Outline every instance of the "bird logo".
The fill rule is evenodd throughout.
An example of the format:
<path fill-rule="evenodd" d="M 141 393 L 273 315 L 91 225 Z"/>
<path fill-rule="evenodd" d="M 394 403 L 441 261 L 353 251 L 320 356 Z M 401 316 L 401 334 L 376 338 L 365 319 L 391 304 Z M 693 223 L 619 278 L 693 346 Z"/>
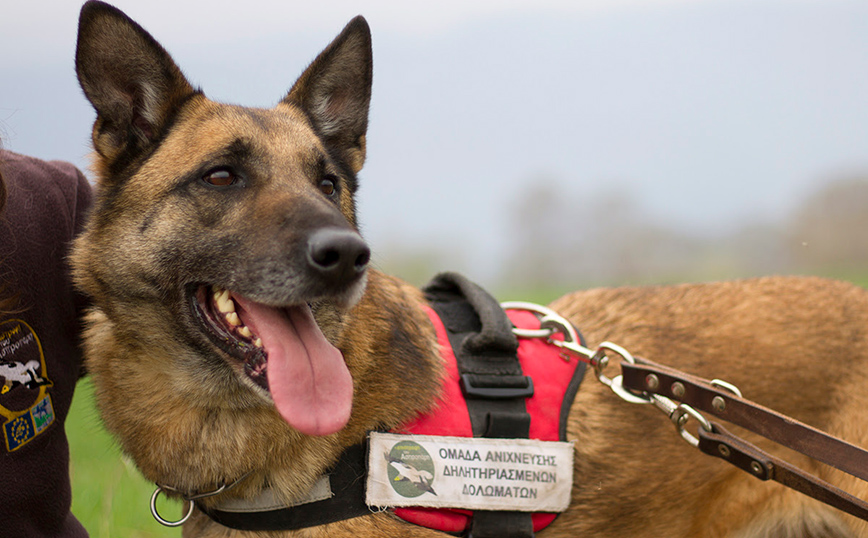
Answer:
<path fill-rule="evenodd" d="M 420 491 L 420 494 L 426 492 L 430 493 L 436 496 L 436 493 L 431 486 L 434 476 L 432 473 L 426 470 L 421 470 L 400 460 L 392 458 L 387 453 L 385 457 L 391 468 L 395 470 L 397 474 L 391 481 L 407 481 Z"/>
<path fill-rule="evenodd" d="M 392 488 L 400 495 L 404 497 L 417 497 L 426 493 L 437 495 L 432 485 L 436 474 L 433 460 L 424 447 L 412 441 L 402 441 L 395 444 L 389 453 L 383 454 L 388 466 L 387 475 Z"/>

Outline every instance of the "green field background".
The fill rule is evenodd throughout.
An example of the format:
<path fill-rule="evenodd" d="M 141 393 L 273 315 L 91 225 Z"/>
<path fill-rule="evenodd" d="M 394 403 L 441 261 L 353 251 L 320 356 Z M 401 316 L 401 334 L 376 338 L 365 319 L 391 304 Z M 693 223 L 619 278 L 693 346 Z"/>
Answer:
<path fill-rule="evenodd" d="M 71 474 L 73 490 L 72 511 L 89 532 L 92 538 L 136 538 L 181 537 L 181 529 L 165 527 L 155 521 L 150 513 L 149 502 L 155 486 L 144 479 L 130 460 L 121 456 L 120 451 L 102 425 L 95 407 L 92 383 L 86 379 L 78 384 L 66 426 L 71 452 Z M 182 510 L 179 502 L 161 501 L 159 505 L 160 513 L 167 519 L 178 519 Z"/>

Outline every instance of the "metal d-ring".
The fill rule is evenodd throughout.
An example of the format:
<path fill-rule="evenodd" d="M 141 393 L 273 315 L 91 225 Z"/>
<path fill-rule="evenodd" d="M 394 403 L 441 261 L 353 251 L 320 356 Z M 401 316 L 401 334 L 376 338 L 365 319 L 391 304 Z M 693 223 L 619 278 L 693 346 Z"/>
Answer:
<path fill-rule="evenodd" d="M 504 302 L 500 305 L 503 310 L 523 310 L 539 314 L 543 316 L 558 316 L 555 312 L 548 308 L 534 303 L 519 301 L 512 301 L 508 302 Z M 558 331 L 553 327 L 542 327 L 539 329 L 527 329 L 513 328 L 513 332 L 516 336 L 524 338 L 548 338 Z"/>
<path fill-rule="evenodd" d="M 551 344 L 569 353 L 561 356 L 568 360 L 570 355 L 574 355 L 588 363 L 595 352 L 580 345 L 580 339 L 574 326 L 565 318 L 552 309 L 535 303 L 516 301 L 500 303 L 503 310 L 522 310 L 531 312 L 541 316 L 539 329 L 531 329 L 513 328 L 513 334 L 521 338 L 536 338 L 545 339 Z M 563 340 L 550 338 L 556 334 L 563 335 Z"/>
<path fill-rule="evenodd" d="M 194 501 L 205 498 L 215 496 L 234 487 L 252 473 L 252 470 L 247 472 L 230 484 L 222 483 L 214 490 L 203 493 L 188 495 L 183 495 L 178 489 L 168 486 L 157 484 L 157 488 L 152 495 L 150 503 L 150 508 L 152 515 L 157 521 L 165 526 L 172 527 L 177 527 L 182 525 L 191 517 L 194 507 Z M 169 491 L 181 494 L 184 501 L 190 503 L 186 513 L 180 520 L 173 522 L 166 520 L 160 516 L 156 507 L 156 501 L 160 493 Z"/>
<path fill-rule="evenodd" d="M 682 438 L 689 444 L 694 447 L 699 447 L 699 439 L 687 431 L 685 427 L 690 418 L 694 418 L 706 432 L 712 432 L 713 428 L 710 422 L 704 416 L 691 406 L 682 403 L 676 407 L 670 418 Z"/>
<path fill-rule="evenodd" d="M 164 487 L 159 485 L 158 485 L 151 498 L 150 503 L 150 508 L 152 516 L 161 524 L 168 527 L 178 527 L 184 524 L 192 515 L 194 508 L 194 501 L 185 498 L 185 502 L 189 503 L 189 506 L 185 515 L 179 520 L 173 522 L 165 519 L 160 515 L 155 504 L 160 493 L 164 491 Z"/>
<path fill-rule="evenodd" d="M 713 387 L 725 389 L 734 394 L 740 398 L 744 397 L 743 396 L 739 388 L 732 384 L 723 380 L 718 379 L 714 379 L 709 382 Z"/>

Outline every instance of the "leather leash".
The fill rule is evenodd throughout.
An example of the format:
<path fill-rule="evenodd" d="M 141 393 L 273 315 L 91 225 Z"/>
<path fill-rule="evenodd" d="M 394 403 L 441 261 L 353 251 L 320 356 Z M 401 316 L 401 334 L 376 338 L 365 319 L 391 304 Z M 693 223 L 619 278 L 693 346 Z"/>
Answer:
<path fill-rule="evenodd" d="M 651 394 L 678 401 L 685 405 L 746 429 L 868 482 L 868 452 L 856 446 L 744 398 L 717 382 L 712 382 L 636 357 L 633 363 L 625 362 L 621 364 L 623 378 L 622 387 L 638 394 Z M 864 520 L 868 520 L 868 503 L 857 498 L 778 458 L 772 456 L 731 433 L 716 422 L 702 421 L 699 430 L 698 448 L 707 454 L 724 460 L 762 480 L 772 480 Z"/>
<path fill-rule="evenodd" d="M 636 404 L 652 404 L 667 414 L 685 440 L 708 455 L 722 459 L 762 480 L 772 480 L 868 522 L 868 503 L 778 458 L 772 456 L 726 430 L 718 423 L 708 421 L 700 411 L 727 421 L 868 482 L 868 451 L 744 398 L 735 386 L 719 380 L 709 381 L 645 359 L 634 357 L 625 349 L 610 342 L 604 342 L 595 350 L 587 348 L 569 336 L 569 322 L 558 314 L 551 312 L 541 320 L 541 326 L 551 331 L 545 337 L 560 333 L 565 335 L 564 341 L 549 340 L 567 352 L 590 364 L 599 380 L 625 401 Z M 603 373 L 610 361 L 609 355 L 619 355 L 622 373 L 613 379 Z M 684 427 L 692 417 L 700 423 L 698 439 Z"/>

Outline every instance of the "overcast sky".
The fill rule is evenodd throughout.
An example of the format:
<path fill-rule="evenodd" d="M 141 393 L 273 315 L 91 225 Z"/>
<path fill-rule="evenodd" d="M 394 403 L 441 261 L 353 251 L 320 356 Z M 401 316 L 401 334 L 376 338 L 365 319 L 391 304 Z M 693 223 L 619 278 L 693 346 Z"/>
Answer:
<path fill-rule="evenodd" d="M 269 107 L 281 98 L 304 67 L 356 13 L 365 15 L 373 30 L 375 69 L 367 164 L 361 175 L 360 211 L 363 231 L 375 247 L 455 249 L 454 267 L 486 281 L 508 248 L 508 208 L 533 180 L 555 182 L 565 195 L 580 196 L 589 205 L 602 193 L 617 189 L 631 193 L 664 222 L 701 233 L 723 232 L 744 222 L 781 216 L 824 182 L 841 175 L 868 170 L 868 2 L 835 0 L 717 0 L 483 1 L 451 0 L 425 4 L 410 2 L 215 0 L 126 0 L 115 4 L 150 31 L 169 51 L 193 83 L 217 100 Z M 93 112 L 79 91 L 72 66 L 79 3 L 70 0 L 0 1 L 0 137 L 7 148 L 45 158 L 66 159 L 85 169 Z"/>

